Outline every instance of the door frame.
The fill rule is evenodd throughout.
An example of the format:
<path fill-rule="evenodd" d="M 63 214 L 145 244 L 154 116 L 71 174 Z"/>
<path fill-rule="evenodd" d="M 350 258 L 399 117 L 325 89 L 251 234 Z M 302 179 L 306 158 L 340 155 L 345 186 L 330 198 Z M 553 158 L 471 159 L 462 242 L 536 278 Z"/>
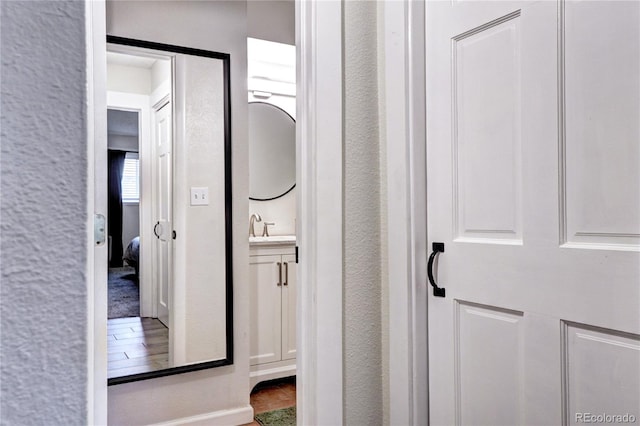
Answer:
<path fill-rule="evenodd" d="M 343 424 L 342 268 L 342 3 L 296 0 L 295 7 L 298 94 L 307 101 L 297 104 L 297 179 L 301 189 L 297 204 L 297 232 L 300 251 L 299 278 L 307 284 L 299 288 L 297 303 L 298 318 L 302 319 L 296 335 L 299 347 L 297 366 L 300 378 L 297 393 L 299 416 L 299 424 Z M 107 198 L 95 185 L 100 176 L 106 176 L 106 158 L 101 158 L 100 147 L 106 147 L 106 96 L 96 89 L 106 86 L 106 5 L 104 0 L 85 1 L 87 88 L 87 218 L 87 278 L 87 382 L 87 418 L 89 424 L 107 424 L 107 366 L 106 333 L 107 289 L 93 284 L 106 281 L 107 246 L 95 246 L 93 212 L 105 212 L 107 206 L 101 202 Z"/>
<path fill-rule="evenodd" d="M 395 197 L 387 199 L 388 231 L 387 237 L 389 298 L 389 424 L 417 424 L 429 419 L 428 368 L 428 337 L 427 306 L 428 292 L 426 266 L 428 254 L 427 235 L 426 151 L 427 143 L 426 133 L 425 52 L 425 2 L 384 2 L 384 28 L 383 32 L 384 54 L 385 116 L 380 119 L 386 124 L 387 191 Z"/>
<path fill-rule="evenodd" d="M 146 198 L 142 195 L 151 193 L 151 124 L 149 101 L 149 96 L 122 92 L 107 91 L 107 108 L 130 111 L 139 113 L 138 125 L 139 129 L 139 136 L 138 149 L 140 169 L 139 233 L 140 241 L 139 263 L 140 317 L 155 317 L 155 294 L 151 245 L 152 239 L 148 230 L 152 229 L 153 218 L 152 213 L 152 199 Z"/>
<path fill-rule="evenodd" d="M 302 319 L 298 332 L 298 424 L 343 424 L 342 231 L 342 2 L 296 0 L 297 93 L 306 101 L 297 103 L 297 183 L 300 189 L 297 208 L 298 226 L 297 232 L 301 258 L 298 268 L 300 285 L 298 296 L 298 317 Z M 393 149 L 386 149 L 387 175 L 387 191 L 394 194 L 394 199 L 387 198 L 388 306 L 389 319 L 388 330 L 389 388 L 384 398 L 389 402 L 389 424 L 414 424 L 428 418 L 428 382 L 426 261 L 427 257 L 426 184 L 425 61 L 425 2 L 385 2 L 379 11 L 385 54 L 381 69 L 384 83 L 385 115 L 381 120 L 386 126 L 385 140 L 394 142 Z"/>
<path fill-rule="evenodd" d="M 301 322 L 298 331 L 298 374 L 300 378 L 297 394 L 300 424 L 339 424 L 343 423 L 342 268 L 342 9 L 340 2 L 296 1 L 296 38 L 298 94 L 308 101 L 298 103 L 297 152 L 297 174 L 299 187 L 297 232 L 301 257 L 298 267 L 300 280 L 308 284 L 299 288 L 297 309 Z M 424 117 L 424 90 L 406 90 L 424 86 L 424 28 L 424 4 L 417 2 L 386 2 L 384 6 L 385 81 L 387 140 L 401 140 L 398 149 L 387 150 L 388 186 L 397 191 L 402 202 L 387 203 L 389 254 L 389 277 L 406 277 L 407 286 L 390 286 L 389 293 L 389 340 L 389 416 L 391 424 L 411 424 L 416 419 L 428 418 L 428 409 L 423 402 L 428 399 L 426 332 L 426 303 L 419 303 L 413 293 L 424 295 L 426 247 L 425 152 L 425 127 L 418 125 Z M 87 333 L 88 379 L 87 417 L 90 424 L 107 424 L 106 343 L 106 328 L 97 318 L 106 317 L 106 290 L 93 285 L 106 279 L 106 247 L 94 247 L 93 212 L 106 211 L 95 191 L 95 175 L 106 175 L 106 160 L 96 158 L 95 146 L 106 143 L 106 113 L 100 113 L 100 105 L 106 105 L 106 98 L 95 89 L 106 85 L 106 71 L 101 53 L 106 51 L 106 16 L 104 0 L 86 1 L 87 74 L 88 200 L 87 246 L 89 253 L 87 265 L 88 323 Z M 318 203 L 318 197 L 331 197 L 337 203 Z M 398 217 L 412 219 L 402 221 Z"/>
<path fill-rule="evenodd" d="M 342 163 L 343 153 L 342 27 L 343 23 L 342 1 L 295 0 L 297 94 L 303 102 L 297 102 L 296 149 L 297 223 L 296 235 L 299 250 L 298 283 L 297 304 L 297 316 L 299 323 L 297 330 L 297 408 L 299 425 L 316 424 L 343 424 L 343 263 Z"/>
<path fill-rule="evenodd" d="M 107 425 L 107 329 L 106 325 L 107 311 L 107 287 L 94 284 L 107 281 L 107 273 L 108 253 L 106 244 L 97 245 L 94 233 L 94 215 L 107 211 L 107 195 L 105 189 L 96 183 L 107 180 L 107 132 L 106 91 L 97 90 L 106 87 L 106 7 L 105 0 L 85 1 L 85 23 L 87 94 L 86 104 L 87 146 L 87 268 L 86 272 L 87 298 L 87 424 Z"/>

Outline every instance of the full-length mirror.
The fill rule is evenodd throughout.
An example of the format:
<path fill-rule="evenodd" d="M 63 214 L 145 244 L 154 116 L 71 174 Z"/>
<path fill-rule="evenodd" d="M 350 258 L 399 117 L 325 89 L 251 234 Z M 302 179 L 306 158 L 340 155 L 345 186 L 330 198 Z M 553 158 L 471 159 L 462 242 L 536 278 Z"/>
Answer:
<path fill-rule="evenodd" d="M 248 109 L 249 139 L 250 149 L 249 165 L 250 175 L 250 199 L 263 201 L 277 198 L 287 193 L 295 186 L 296 178 L 295 155 L 295 120 L 284 110 L 270 103 L 258 102 L 250 102 Z"/>
<path fill-rule="evenodd" d="M 108 223 L 109 264 L 108 295 L 108 380 L 110 385 L 231 364 L 233 360 L 231 198 L 231 146 L 229 100 L 229 58 L 227 54 L 107 36 L 108 180 Z"/>

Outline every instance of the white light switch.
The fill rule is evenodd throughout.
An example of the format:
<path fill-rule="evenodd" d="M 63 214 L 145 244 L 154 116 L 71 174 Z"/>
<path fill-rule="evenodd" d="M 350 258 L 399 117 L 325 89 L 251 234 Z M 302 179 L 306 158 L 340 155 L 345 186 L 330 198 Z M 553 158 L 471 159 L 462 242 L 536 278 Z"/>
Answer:
<path fill-rule="evenodd" d="M 208 187 L 191 187 L 191 206 L 198 205 L 209 205 L 209 200 Z"/>

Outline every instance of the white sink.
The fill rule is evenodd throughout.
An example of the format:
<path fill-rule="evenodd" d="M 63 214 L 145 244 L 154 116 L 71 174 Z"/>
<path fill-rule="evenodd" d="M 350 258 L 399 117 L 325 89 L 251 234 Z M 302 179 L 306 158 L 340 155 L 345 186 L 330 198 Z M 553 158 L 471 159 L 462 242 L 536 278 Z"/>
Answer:
<path fill-rule="evenodd" d="M 249 237 L 250 244 L 255 245 L 262 245 L 285 244 L 290 244 L 296 242 L 296 235 L 275 235 L 273 236 L 264 236 L 266 237 L 259 236 L 253 237 Z"/>

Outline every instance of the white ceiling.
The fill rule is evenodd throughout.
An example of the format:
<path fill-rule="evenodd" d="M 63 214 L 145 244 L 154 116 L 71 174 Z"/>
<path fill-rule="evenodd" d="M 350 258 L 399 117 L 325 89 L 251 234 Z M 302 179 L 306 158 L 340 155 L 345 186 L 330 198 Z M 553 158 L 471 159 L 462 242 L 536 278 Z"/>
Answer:
<path fill-rule="evenodd" d="M 151 69 L 156 60 L 155 58 L 136 56 L 121 53 L 113 52 L 107 52 L 107 63 L 110 64 L 121 65 L 135 67 L 140 68 Z"/>

